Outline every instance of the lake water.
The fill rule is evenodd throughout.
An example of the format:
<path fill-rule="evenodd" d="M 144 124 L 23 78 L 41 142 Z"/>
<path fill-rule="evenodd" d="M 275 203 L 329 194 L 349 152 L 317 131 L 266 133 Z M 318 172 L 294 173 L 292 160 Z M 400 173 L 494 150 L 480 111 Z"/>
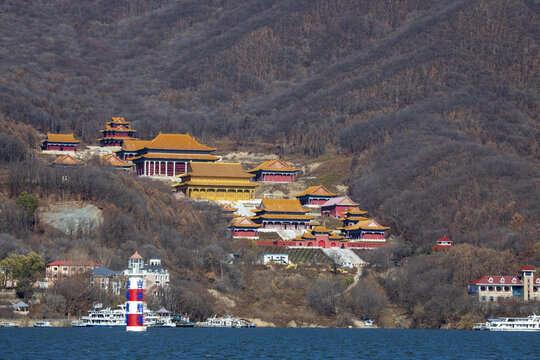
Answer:
<path fill-rule="evenodd" d="M 297 329 L 285 328 L 227 329 L 193 328 L 153 328 L 143 333 L 127 333 L 124 328 L 0 328 L 0 359 L 7 359 L 152 359 L 311 359 L 489 359 L 540 359 L 540 333 L 526 333 L 432 330 L 347 329 Z"/>

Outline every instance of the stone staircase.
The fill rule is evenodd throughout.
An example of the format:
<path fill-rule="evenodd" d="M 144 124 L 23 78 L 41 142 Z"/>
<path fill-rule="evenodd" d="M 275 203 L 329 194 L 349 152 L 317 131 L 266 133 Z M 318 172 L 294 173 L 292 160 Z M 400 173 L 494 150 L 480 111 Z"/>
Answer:
<path fill-rule="evenodd" d="M 356 253 L 349 249 L 333 248 L 325 248 L 327 249 L 322 249 L 325 254 L 330 258 L 334 260 L 344 267 L 360 267 L 366 265 L 365 261 L 360 258 Z"/>

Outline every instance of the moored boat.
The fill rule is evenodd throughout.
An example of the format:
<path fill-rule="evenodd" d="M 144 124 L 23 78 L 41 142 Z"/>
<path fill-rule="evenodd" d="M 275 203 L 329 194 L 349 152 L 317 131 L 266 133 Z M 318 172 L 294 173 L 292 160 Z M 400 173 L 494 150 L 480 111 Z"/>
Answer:
<path fill-rule="evenodd" d="M 2 321 L 4 322 L 0 322 L 0 327 L 4 327 L 9 328 L 13 327 L 17 327 L 19 326 L 14 323 L 6 321 Z"/>
<path fill-rule="evenodd" d="M 52 327 L 51 323 L 49 321 L 45 320 L 41 321 L 37 321 L 34 323 L 34 327 Z"/>
<path fill-rule="evenodd" d="M 215 317 L 209 318 L 205 321 L 196 323 L 194 327 L 202 327 L 223 328 L 237 328 L 248 327 L 248 324 L 243 320 L 231 317 L 232 316 L 221 317 L 213 316 Z"/>
<path fill-rule="evenodd" d="M 480 323 L 476 324 L 473 328 L 474 330 L 497 331 L 527 331 L 529 332 L 540 331 L 540 316 L 534 315 L 529 316 L 524 318 L 510 317 L 505 318 L 489 319 L 484 323 Z"/>

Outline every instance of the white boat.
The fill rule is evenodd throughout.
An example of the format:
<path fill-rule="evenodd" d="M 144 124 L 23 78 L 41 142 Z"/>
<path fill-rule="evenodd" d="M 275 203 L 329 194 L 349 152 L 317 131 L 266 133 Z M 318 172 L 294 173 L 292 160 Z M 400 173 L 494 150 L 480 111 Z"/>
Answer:
<path fill-rule="evenodd" d="M 125 304 L 121 304 L 115 310 L 108 307 L 103 310 L 99 304 L 89 311 L 89 314 L 80 318 L 80 320 L 76 320 L 72 322 L 72 327 L 107 327 L 126 326 L 126 309 Z M 172 320 L 172 313 L 165 314 L 152 311 L 145 307 L 144 310 L 144 325 L 148 327 L 175 327 L 176 325 Z"/>
<path fill-rule="evenodd" d="M 369 326 L 374 326 L 374 320 L 370 319 L 366 319 L 364 322 L 364 326 L 371 327 Z"/>
<path fill-rule="evenodd" d="M 126 317 L 125 304 L 120 304 L 117 309 L 112 309 L 108 307 L 102 310 L 99 305 L 95 305 L 93 309 L 89 311 L 87 316 L 83 316 L 76 324 L 77 327 L 105 327 L 126 326 Z M 73 322 L 71 326 L 74 326 Z"/>
<path fill-rule="evenodd" d="M 37 321 L 34 323 L 34 327 L 52 327 L 51 323 L 49 321 L 45 320 L 41 321 Z"/>
<path fill-rule="evenodd" d="M 196 323 L 194 327 L 206 327 L 217 328 L 215 327 L 224 328 L 236 328 L 247 327 L 246 322 L 240 319 L 234 318 L 230 316 L 223 317 L 217 318 L 219 317 L 213 316 L 215 317 L 209 318 L 205 321 Z"/>
<path fill-rule="evenodd" d="M 498 331 L 540 331 L 540 316 L 532 315 L 525 318 L 504 318 L 490 319 L 485 323 L 479 323 L 474 326 L 473 330 Z"/>
<path fill-rule="evenodd" d="M 9 328 L 14 327 L 18 327 L 17 325 L 11 322 L 5 321 L 1 322 L 0 323 L 0 327 L 4 327 Z"/>

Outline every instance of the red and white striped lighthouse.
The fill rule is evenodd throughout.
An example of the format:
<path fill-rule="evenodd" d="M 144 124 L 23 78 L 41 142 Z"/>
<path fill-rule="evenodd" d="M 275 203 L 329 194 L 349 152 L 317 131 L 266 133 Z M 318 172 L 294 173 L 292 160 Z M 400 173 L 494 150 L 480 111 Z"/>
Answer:
<path fill-rule="evenodd" d="M 144 324 L 144 308 L 145 294 L 143 277 L 140 275 L 130 275 L 127 282 L 126 305 L 126 331 L 145 331 L 146 327 Z"/>

